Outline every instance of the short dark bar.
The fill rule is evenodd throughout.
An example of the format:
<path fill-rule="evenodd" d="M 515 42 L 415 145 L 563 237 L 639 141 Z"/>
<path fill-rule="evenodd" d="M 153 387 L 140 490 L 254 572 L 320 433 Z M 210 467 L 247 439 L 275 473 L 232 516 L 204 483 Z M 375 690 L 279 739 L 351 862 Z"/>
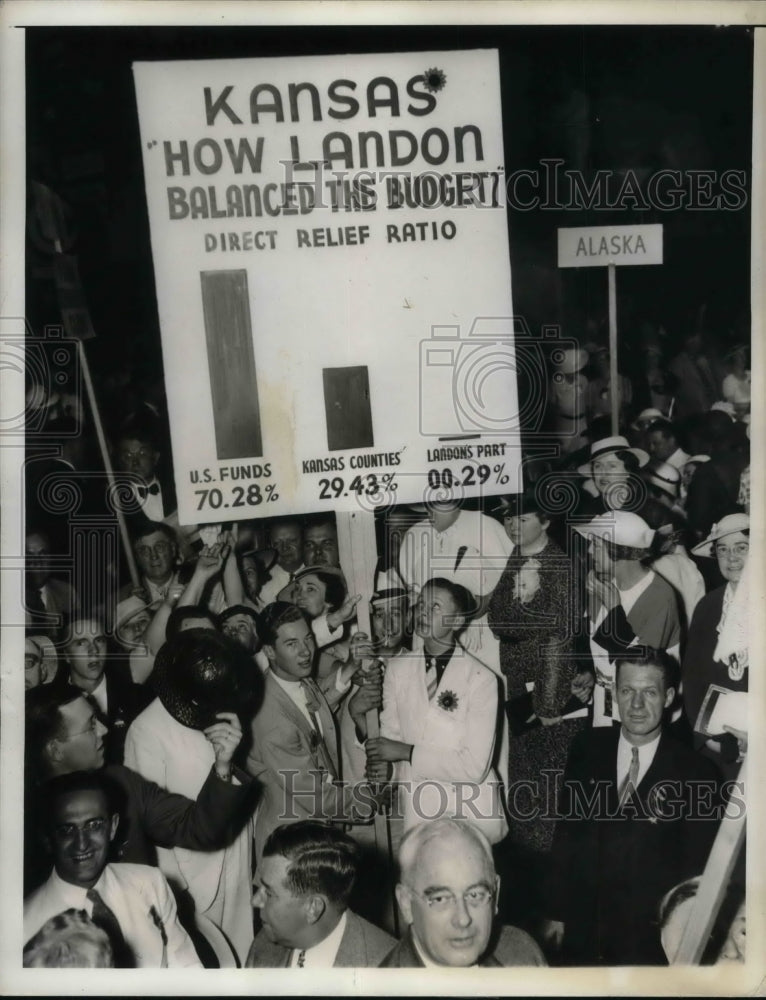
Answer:
<path fill-rule="evenodd" d="M 368 371 L 367 366 L 352 366 L 323 369 L 323 378 L 328 444 L 329 451 L 374 446 Z"/>

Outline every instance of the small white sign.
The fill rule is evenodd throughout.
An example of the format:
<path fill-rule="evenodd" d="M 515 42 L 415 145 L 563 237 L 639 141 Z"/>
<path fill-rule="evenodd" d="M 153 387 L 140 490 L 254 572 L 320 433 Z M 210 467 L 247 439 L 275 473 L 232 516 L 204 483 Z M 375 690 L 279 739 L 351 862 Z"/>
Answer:
<path fill-rule="evenodd" d="M 591 267 L 612 264 L 620 266 L 663 264 L 662 224 L 647 225 L 559 228 L 558 233 L 558 267 Z"/>

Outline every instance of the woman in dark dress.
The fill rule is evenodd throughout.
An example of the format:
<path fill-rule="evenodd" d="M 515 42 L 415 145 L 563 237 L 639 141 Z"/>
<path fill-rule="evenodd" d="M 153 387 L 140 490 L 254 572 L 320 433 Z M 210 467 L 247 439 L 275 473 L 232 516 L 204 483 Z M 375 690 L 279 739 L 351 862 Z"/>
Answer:
<path fill-rule="evenodd" d="M 563 772 L 572 738 L 587 724 L 585 705 L 571 694 L 576 673 L 570 608 L 571 566 L 562 549 L 548 536 L 550 520 L 533 491 L 502 505 L 505 527 L 514 547 L 503 575 L 493 593 L 488 612 L 489 626 L 500 641 L 500 664 L 508 686 L 506 708 L 510 729 L 508 805 L 511 847 L 516 874 L 523 870 L 529 877 L 530 886 L 523 886 L 528 911 L 535 903 L 527 894 L 533 892 L 537 874 L 544 870 L 553 835 L 555 790 L 561 777 L 549 772 Z"/>

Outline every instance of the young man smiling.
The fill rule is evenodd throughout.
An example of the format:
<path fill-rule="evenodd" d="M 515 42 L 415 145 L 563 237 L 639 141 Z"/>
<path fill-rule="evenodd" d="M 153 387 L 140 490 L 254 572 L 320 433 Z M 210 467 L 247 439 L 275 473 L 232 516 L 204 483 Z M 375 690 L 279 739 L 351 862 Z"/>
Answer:
<path fill-rule="evenodd" d="M 258 630 L 268 662 L 263 703 L 252 721 L 252 746 L 247 761 L 247 769 L 263 786 L 263 798 L 258 810 L 255 827 L 256 860 L 259 865 L 268 835 L 280 824 L 311 817 L 322 819 L 349 817 L 350 823 L 368 817 L 373 809 L 372 798 L 366 794 L 365 786 L 353 787 L 336 783 L 341 776 L 337 734 L 333 711 L 349 688 L 348 671 L 357 669 L 353 661 L 338 672 L 335 686 L 323 692 L 313 680 L 316 644 L 306 612 L 287 602 L 273 602 L 259 616 Z"/>

